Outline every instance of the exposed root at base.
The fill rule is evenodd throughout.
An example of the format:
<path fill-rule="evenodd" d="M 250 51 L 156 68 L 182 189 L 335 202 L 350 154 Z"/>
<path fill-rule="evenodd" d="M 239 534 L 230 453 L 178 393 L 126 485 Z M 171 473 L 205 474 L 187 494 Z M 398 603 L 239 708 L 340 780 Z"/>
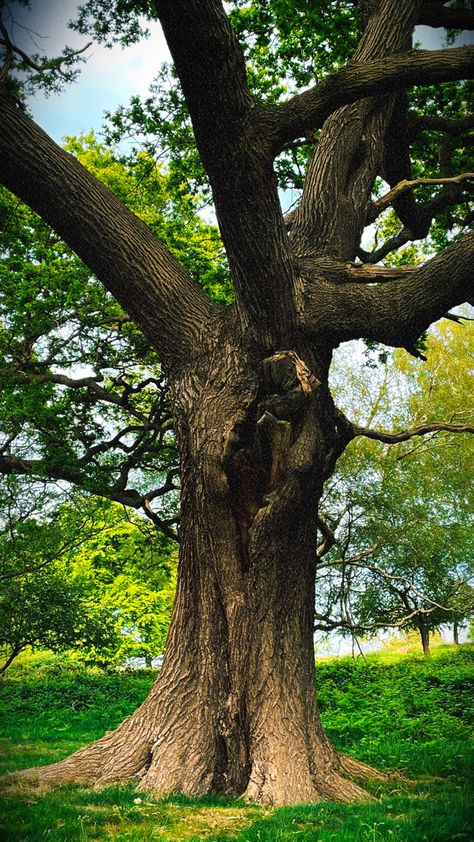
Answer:
<path fill-rule="evenodd" d="M 341 771 L 349 776 L 358 780 L 376 781 L 385 782 L 392 780 L 402 781 L 406 783 L 414 783 L 413 781 L 395 770 L 388 772 L 383 772 L 350 756 L 341 754 L 340 757 L 341 767 Z"/>
<path fill-rule="evenodd" d="M 327 769 L 325 774 L 321 771 L 320 775 L 308 770 L 305 774 L 290 777 L 284 770 L 279 770 L 273 767 L 263 769 L 257 766 L 252 769 L 249 782 L 243 797 L 246 801 L 274 807 L 316 803 L 326 801 L 335 801 L 341 803 L 370 802 L 374 800 L 373 796 L 359 785 L 351 776 L 346 777 L 343 770 Z M 366 765 L 365 770 L 377 772 Z M 374 774 L 367 774 L 367 778 L 372 778 Z"/>
<path fill-rule="evenodd" d="M 58 764 L 53 764 L 49 766 L 31 768 L 7 773 L 0 777 L 0 791 L 3 795 L 30 794 L 44 795 L 55 789 L 72 784 L 90 789 L 98 790 L 113 785 L 125 785 L 129 783 L 138 783 L 139 777 L 116 775 L 112 777 L 95 779 L 90 775 L 83 773 L 70 773 L 54 767 L 61 765 L 59 760 Z"/>
<path fill-rule="evenodd" d="M 33 767 L 8 773 L 0 778 L 0 789 L 4 792 L 20 792 L 28 790 L 43 794 L 55 788 L 69 784 L 73 784 L 98 789 L 117 784 L 137 783 L 146 770 L 150 758 L 149 743 L 143 739 L 135 739 L 128 746 L 127 739 L 131 732 L 126 721 L 115 731 L 107 734 L 97 741 L 85 746 L 64 759 L 48 765 Z"/>
<path fill-rule="evenodd" d="M 360 780 L 366 780 L 385 781 L 391 776 L 373 767 L 347 755 L 339 754 L 341 771 L 350 777 Z"/>
<path fill-rule="evenodd" d="M 0 779 L 0 786 L 5 793 L 29 793 L 43 794 L 55 788 L 69 784 L 74 784 L 97 790 L 112 785 L 138 784 L 140 790 L 153 792 L 157 795 L 168 794 L 169 788 L 156 787 L 146 780 L 151 758 L 148 743 L 136 740 L 133 751 L 125 748 L 124 733 L 119 730 L 83 748 L 61 761 L 42 767 L 35 767 L 7 774 Z M 374 798 L 359 785 L 360 781 L 385 781 L 402 776 L 384 773 L 364 763 L 346 755 L 339 755 L 339 768 L 330 772 L 325 778 L 318 779 L 310 775 L 299 780 L 283 780 L 281 773 L 276 768 L 266 774 L 261 770 L 254 769 L 243 797 L 250 802 L 275 806 L 331 800 L 345 803 L 370 801 Z M 187 794 L 211 794 L 212 774 L 206 778 L 206 793 L 202 792 L 204 779 L 200 779 L 199 793 L 189 785 L 181 789 L 187 790 Z M 160 784 L 167 783 L 167 775 L 162 775 Z"/>

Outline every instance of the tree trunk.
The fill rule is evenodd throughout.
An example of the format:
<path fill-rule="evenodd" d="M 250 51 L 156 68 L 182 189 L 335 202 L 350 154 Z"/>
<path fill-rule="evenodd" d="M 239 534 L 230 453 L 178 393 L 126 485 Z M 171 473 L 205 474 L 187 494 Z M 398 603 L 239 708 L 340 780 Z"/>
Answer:
<path fill-rule="evenodd" d="M 182 534 L 177 592 L 163 667 L 147 700 L 118 729 L 57 764 L 25 773 L 47 784 L 73 781 L 97 786 L 134 779 L 141 789 L 163 794 L 177 791 L 196 796 L 211 793 L 241 795 L 266 804 L 303 803 L 329 797 L 345 801 L 369 797 L 343 773 L 367 777 L 374 771 L 336 753 L 322 729 L 316 705 L 313 636 L 316 505 L 325 475 L 342 447 L 327 391 L 294 352 L 280 353 L 263 362 L 263 376 L 258 377 L 249 365 L 245 370 L 221 347 L 205 377 L 188 376 L 172 386 L 182 460 Z"/>
<path fill-rule="evenodd" d="M 459 645 L 459 623 L 455 620 L 453 623 L 453 642 L 455 645 Z"/>
<path fill-rule="evenodd" d="M 417 623 L 417 627 L 419 631 L 422 645 L 423 653 L 425 657 L 431 657 L 430 647 L 429 642 L 429 631 L 427 627 L 426 623 L 422 617 Z"/>

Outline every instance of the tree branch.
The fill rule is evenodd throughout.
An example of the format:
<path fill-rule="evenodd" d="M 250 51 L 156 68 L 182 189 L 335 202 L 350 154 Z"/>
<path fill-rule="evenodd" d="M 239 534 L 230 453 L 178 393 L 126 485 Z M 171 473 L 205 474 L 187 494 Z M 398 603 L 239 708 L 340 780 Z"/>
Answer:
<path fill-rule="evenodd" d="M 177 472 L 173 470 L 168 473 L 163 487 L 144 494 L 134 489 L 127 489 L 118 483 L 108 487 L 102 484 L 98 495 L 138 510 L 142 510 L 163 533 L 174 540 L 178 539 L 172 527 L 176 522 L 176 518 L 164 518 L 150 508 L 150 500 L 174 489 L 173 479 Z M 2 454 L 0 458 L 0 474 L 7 475 L 28 476 L 35 475 L 44 479 L 57 480 L 62 480 L 92 493 L 97 493 L 97 489 L 89 487 L 86 477 L 79 471 L 63 465 L 49 465 L 41 459 L 25 459 L 9 454 Z"/>
<path fill-rule="evenodd" d="M 375 89 L 378 96 L 411 86 L 461 79 L 471 79 L 474 75 L 474 47 L 461 47 L 446 50 L 428 51 L 418 51 L 388 56 L 347 66 L 341 70 L 327 77 L 314 87 L 294 97 L 285 103 L 268 108 L 274 123 L 273 143 L 275 154 L 279 154 L 284 144 L 322 125 L 327 116 L 343 105 L 373 94 Z"/>
<path fill-rule="evenodd" d="M 138 217 L 126 209 L 110 190 L 91 174 L 73 157 L 60 148 L 19 108 L 4 86 L 0 86 L 0 111 L 2 122 L 0 137 L 0 181 L 47 221 L 100 279 L 142 329 L 166 366 L 185 361 L 201 347 L 207 324 L 216 310 L 200 289 L 180 266 L 168 250 Z"/>
<path fill-rule="evenodd" d="M 377 82 L 368 95 L 336 109 L 325 122 L 307 169 L 301 200 L 291 226 L 291 239 L 296 253 L 305 255 L 326 253 L 337 255 L 342 259 L 353 259 L 358 248 L 365 223 L 368 200 L 372 192 L 374 181 L 380 170 L 382 152 L 396 97 L 380 93 Z M 367 67 L 369 63 L 386 57 L 406 55 L 410 49 L 412 32 L 420 0 L 381 0 L 376 3 L 363 3 L 367 14 L 362 37 L 355 52 L 346 68 Z"/>
<path fill-rule="evenodd" d="M 68 75 L 63 71 L 61 65 L 72 60 L 83 53 L 92 46 L 93 41 L 86 43 L 83 47 L 73 51 L 71 50 L 69 55 L 50 59 L 44 59 L 40 65 L 36 62 L 24 51 L 11 41 L 6 28 L 2 21 L 0 21 L 0 32 L 2 36 L 0 39 L 0 45 L 6 48 L 7 55 L 15 54 L 20 58 L 22 63 L 39 74 L 43 73 L 48 70 L 53 70 L 66 80 L 69 79 Z M 7 70 L 10 72 L 12 68 L 10 65 Z"/>
<path fill-rule="evenodd" d="M 463 30 L 470 30 L 474 29 L 474 11 L 467 9 L 454 9 L 439 2 L 427 2 L 422 4 L 419 14 L 418 21 L 419 25 L 426 25 L 435 28 L 441 28 Z"/>
<path fill-rule="evenodd" d="M 462 187 L 456 185 L 456 177 L 448 177 L 442 190 L 427 203 L 418 205 L 410 193 L 394 198 L 394 208 L 405 226 L 397 234 L 387 240 L 376 250 L 368 252 L 359 247 L 357 255 L 364 263 L 375 264 L 382 260 L 390 253 L 399 249 L 407 243 L 427 237 L 433 220 L 437 215 L 463 201 L 464 197 Z M 367 225 L 375 220 L 377 215 L 374 209 L 375 203 L 372 203 L 367 220 Z M 465 176 L 471 177 L 472 173 Z"/>
<path fill-rule="evenodd" d="M 220 0 L 160 0 L 157 9 L 182 87 L 191 118 L 199 152 L 211 183 L 218 221 L 234 281 L 239 314 L 246 328 L 251 327 L 264 344 L 272 346 L 287 334 L 289 324 L 295 323 L 295 275 L 281 209 L 267 129 L 263 130 L 258 115 L 264 113 L 249 94 L 243 55 Z"/>
<path fill-rule="evenodd" d="M 420 177 L 412 180 L 404 179 L 397 184 L 388 192 L 373 203 L 374 210 L 375 215 L 370 214 L 371 222 L 385 209 L 392 204 L 401 195 L 411 190 L 420 185 L 443 185 L 454 184 L 458 185 L 470 180 L 474 180 L 474 173 L 469 172 L 450 177 L 442 177 L 436 178 Z"/>
<path fill-rule="evenodd" d="M 389 283 L 406 278 L 419 270 L 420 266 L 404 265 L 393 267 L 386 267 L 377 265 L 338 261 L 329 257 L 320 257 L 312 259 L 308 258 L 300 261 L 299 266 L 305 275 L 320 276 L 333 283 L 338 284 L 356 283 L 360 284 Z"/>
<path fill-rule="evenodd" d="M 334 532 L 318 513 L 317 520 L 317 526 L 323 537 L 323 542 L 317 547 L 316 554 L 318 560 L 322 558 L 332 547 L 336 542 L 336 538 Z"/>
<path fill-rule="evenodd" d="M 455 119 L 451 119 L 434 115 L 417 115 L 409 114 L 407 120 L 408 130 L 412 136 L 416 136 L 420 131 L 424 130 L 437 131 L 456 136 L 468 131 L 474 127 L 474 115 L 469 115 L 465 117 Z"/>
<path fill-rule="evenodd" d="M 127 399 L 128 395 L 125 388 L 123 396 L 104 388 L 99 382 L 104 378 L 99 375 L 94 377 L 72 378 L 66 375 L 52 372 L 35 373 L 21 370 L 13 368 L 0 369 L 0 378 L 8 379 L 14 382 L 25 383 L 51 383 L 65 386 L 72 389 L 78 389 L 85 388 L 97 398 L 107 403 L 116 405 L 126 409 L 129 414 L 143 422 L 147 422 L 147 416 L 132 406 Z"/>
<path fill-rule="evenodd" d="M 474 233 L 470 233 L 453 243 L 425 264 L 408 273 L 406 277 L 386 284 L 366 285 L 355 283 L 334 283 L 318 275 L 305 274 L 305 310 L 303 318 L 307 329 L 317 335 L 330 335 L 332 340 L 338 342 L 364 337 L 395 347 L 403 347 L 413 353 L 416 340 L 432 323 L 443 316 L 449 309 L 472 299 L 474 287 Z"/>
<path fill-rule="evenodd" d="M 457 433 L 474 433 L 474 425 L 464 424 L 452 424 L 439 422 L 441 423 L 430 423 L 411 428 L 395 433 L 367 428 L 353 425 L 354 436 L 362 436 L 392 445 L 406 441 L 416 436 L 422 436 L 434 432 L 443 431 Z"/>

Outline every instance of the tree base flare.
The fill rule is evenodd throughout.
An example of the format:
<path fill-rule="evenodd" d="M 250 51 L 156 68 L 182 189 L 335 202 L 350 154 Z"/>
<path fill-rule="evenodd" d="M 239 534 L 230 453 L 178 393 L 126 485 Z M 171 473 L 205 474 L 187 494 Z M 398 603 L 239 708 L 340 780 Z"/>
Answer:
<path fill-rule="evenodd" d="M 162 797 L 178 791 L 189 796 L 199 797 L 216 793 L 212 785 L 214 775 L 210 769 L 207 775 L 192 776 L 192 770 L 184 770 L 179 788 L 174 774 L 169 775 L 162 769 L 159 784 L 156 775 L 149 775 L 152 757 L 148 742 L 135 743 L 135 752 L 123 751 L 125 744 L 123 723 L 117 731 L 106 735 L 102 739 L 83 748 L 63 760 L 53 764 L 16 771 L 1 777 L 1 789 L 6 793 L 28 793 L 45 794 L 53 789 L 69 784 L 75 784 L 97 790 L 113 785 L 136 784 L 139 791 L 149 792 Z M 336 755 L 339 768 L 319 777 L 315 774 L 290 776 L 275 768 L 254 766 L 244 792 L 227 793 L 254 803 L 271 806 L 283 806 L 324 801 L 336 801 L 344 803 L 371 801 L 373 797 L 353 780 L 387 781 L 390 776 L 348 756 Z"/>

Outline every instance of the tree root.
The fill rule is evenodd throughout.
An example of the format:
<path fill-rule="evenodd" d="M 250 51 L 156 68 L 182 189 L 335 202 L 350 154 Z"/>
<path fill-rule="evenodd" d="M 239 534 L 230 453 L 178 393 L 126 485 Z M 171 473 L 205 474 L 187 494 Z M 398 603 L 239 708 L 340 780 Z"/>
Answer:
<path fill-rule="evenodd" d="M 122 784 L 139 781 L 149 763 L 150 754 L 149 741 L 144 734 L 139 733 L 139 724 L 133 717 L 124 722 L 114 731 L 80 749 L 62 760 L 48 765 L 29 768 L 9 773 L 0 778 L 1 789 L 5 792 L 32 790 L 42 794 L 55 788 L 68 784 L 76 784 L 98 789 L 117 783 Z"/>
<path fill-rule="evenodd" d="M 348 755 L 340 754 L 339 756 L 341 772 L 352 778 L 360 780 L 364 780 L 387 781 L 391 776 L 388 774 L 383 772 Z"/>
<path fill-rule="evenodd" d="M 359 780 L 386 782 L 393 780 L 400 781 L 409 784 L 414 784 L 413 780 L 403 775 L 398 770 L 392 770 L 389 772 L 383 772 L 373 767 L 347 755 L 340 754 L 341 771 L 350 777 Z"/>
<path fill-rule="evenodd" d="M 183 775 L 183 770 L 187 765 L 181 756 L 179 776 L 168 756 L 152 758 L 157 745 L 153 740 L 149 721 L 138 711 L 123 724 L 97 741 L 82 748 L 63 760 L 46 766 L 29 768 L 5 775 L 0 782 L 4 792 L 26 793 L 30 791 L 41 794 L 65 784 L 76 784 L 96 789 L 116 784 L 136 783 L 140 789 L 161 794 L 169 791 L 170 780 L 174 790 L 186 791 L 190 794 L 209 794 L 213 785 L 212 769 L 203 762 L 209 751 L 199 752 L 203 760 Z M 290 769 L 254 767 L 243 797 L 250 801 L 278 806 L 286 804 L 307 803 L 330 800 L 348 803 L 374 800 L 372 796 L 358 784 L 361 780 L 385 781 L 398 776 L 384 773 L 354 758 L 334 752 L 333 758 L 327 763 L 325 770 L 289 775 Z M 209 774 L 203 775 L 206 768 Z"/>

